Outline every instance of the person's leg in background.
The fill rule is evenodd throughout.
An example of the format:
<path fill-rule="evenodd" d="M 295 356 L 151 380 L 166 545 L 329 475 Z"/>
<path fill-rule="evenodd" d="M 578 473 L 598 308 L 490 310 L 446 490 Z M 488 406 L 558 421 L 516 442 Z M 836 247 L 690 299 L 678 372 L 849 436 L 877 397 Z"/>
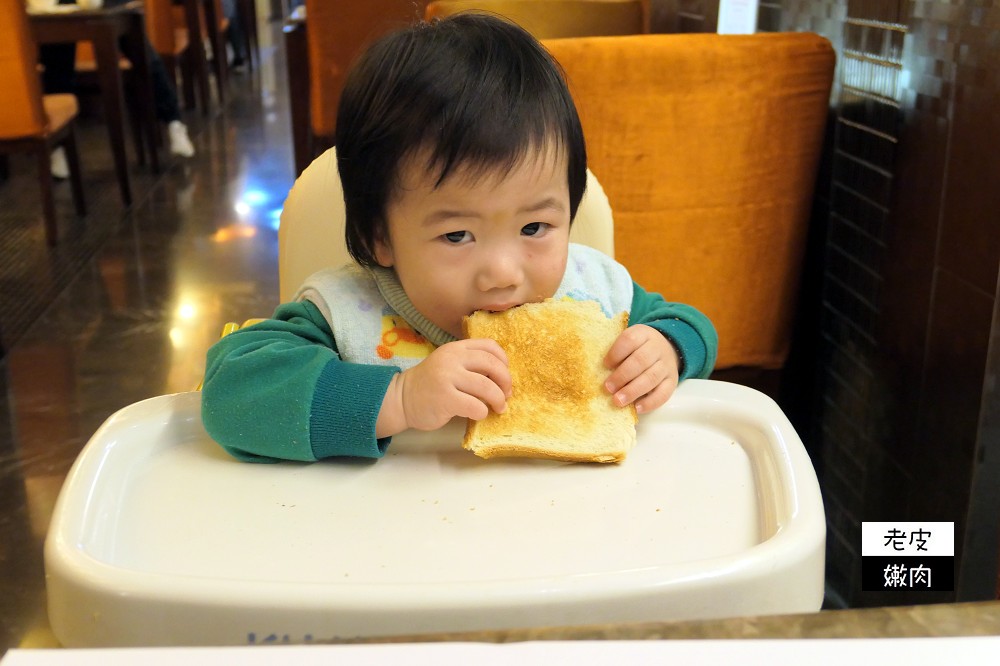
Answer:
<path fill-rule="evenodd" d="M 39 46 L 39 61 L 43 68 L 42 77 L 43 91 L 47 94 L 75 93 L 75 61 L 76 43 L 56 43 L 54 44 L 44 44 Z M 64 149 L 60 146 L 53 150 L 50 161 L 50 171 L 55 178 L 64 179 L 69 178 L 69 168 Z"/>
<path fill-rule="evenodd" d="M 228 19 L 229 23 L 227 34 L 228 43 L 233 55 L 230 66 L 235 70 L 241 69 L 245 66 L 247 57 L 245 46 L 245 38 L 238 4 L 236 0 L 221 0 L 224 17 Z"/>
<path fill-rule="evenodd" d="M 156 118 L 167 125 L 167 131 L 169 147 L 171 154 L 183 157 L 192 157 L 195 153 L 195 149 L 188 135 L 186 126 L 181 120 L 179 104 L 174 84 L 170 79 L 162 59 L 146 39 L 145 44 L 152 82 Z M 130 57 L 124 39 L 119 45 L 126 57 Z"/>
<path fill-rule="evenodd" d="M 76 81 L 75 70 L 75 63 L 76 43 L 55 43 L 38 45 L 39 60 L 43 68 L 42 77 L 43 88 L 46 94 L 55 94 L 74 93 Z"/>

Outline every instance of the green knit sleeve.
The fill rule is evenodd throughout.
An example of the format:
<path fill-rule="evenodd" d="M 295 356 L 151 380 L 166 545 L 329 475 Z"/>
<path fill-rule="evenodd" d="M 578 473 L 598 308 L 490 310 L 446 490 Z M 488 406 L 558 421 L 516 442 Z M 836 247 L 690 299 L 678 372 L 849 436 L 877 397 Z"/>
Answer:
<path fill-rule="evenodd" d="M 270 462 L 281 460 L 310 461 L 333 456 L 382 457 L 390 439 L 375 439 L 375 425 L 384 394 L 397 368 L 346 363 L 338 357 L 335 338 L 322 315 L 314 305 L 306 301 L 279 306 L 272 318 L 225 336 L 209 349 L 202 393 L 202 419 L 207 432 L 233 456 L 243 461 Z"/>
<path fill-rule="evenodd" d="M 698 310 L 688 305 L 666 302 L 660 294 L 646 291 L 633 281 L 633 298 L 628 325 L 645 324 L 660 331 L 670 340 L 677 350 L 681 361 L 680 379 L 695 378 L 706 378 L 713 371 L 718 349 L 718 337 L 715 329 L 710 320 Z"/>

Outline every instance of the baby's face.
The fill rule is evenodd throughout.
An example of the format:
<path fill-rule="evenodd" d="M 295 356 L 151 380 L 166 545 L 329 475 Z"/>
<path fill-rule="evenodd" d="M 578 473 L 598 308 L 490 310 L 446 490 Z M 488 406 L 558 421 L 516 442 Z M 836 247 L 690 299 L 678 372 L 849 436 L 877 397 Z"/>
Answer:
<path fill-rule="evenodd" d="M 429 173 L 421 156 L 402 164 L 399 193 L 387 207 L 389 243 L 376 243 L 376 257 L 381 265 L 394 267 L 403 288 L 417 310 L 442 329 L 461 339 L 463 317 L 479 309 L 498 311 L 528 302 L 538 302 L 553 295 L 562 280 L 567 260 L 570 219 L 566 160 L 549 150 L 516 166 L 510 172 L 471 177 L 460 169 L 435 189 L 436 173 Z"/>

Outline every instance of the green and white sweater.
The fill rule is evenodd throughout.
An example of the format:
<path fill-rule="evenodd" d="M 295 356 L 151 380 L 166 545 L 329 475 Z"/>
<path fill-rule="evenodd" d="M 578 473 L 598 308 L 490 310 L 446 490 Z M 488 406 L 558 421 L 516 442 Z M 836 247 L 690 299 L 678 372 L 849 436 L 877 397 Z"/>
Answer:
<path fill-rule="evenodd" d="M 209 434 L 236 458 L 247 461 L 314 460 L 336 456 L 382 457 L 391 438 L 375 438 L 375 425 L 388 384 L 395 373 L 415 365 L 438 346 L 454 339 L 414 310 L 391 269 L 363 269 L 354 265 L 320 272 L 308 279 L 293 303 L 279 305 L 272 318 L 224 337 L 209 350 L 202 399 L 202 419 Z M 673 343 L 681 359 L 681 379 L 707 376 L 713 368 L 717 349 L 717 336 L 708 318 L 690 306 L 668 303 L 657 293 L 648 293 L 632 281 L 623 266 L 594 249 L 571 244 L 566 273 L 554 297 L 598 301 L 608 316 L 628 310 L 629 325 L 646 324 L 660 331 Z"/>

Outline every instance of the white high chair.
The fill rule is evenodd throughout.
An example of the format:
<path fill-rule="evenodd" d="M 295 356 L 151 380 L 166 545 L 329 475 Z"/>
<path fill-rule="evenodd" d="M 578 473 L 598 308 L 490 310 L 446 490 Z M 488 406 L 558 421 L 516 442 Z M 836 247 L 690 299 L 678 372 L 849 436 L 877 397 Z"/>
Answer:
<path fill-rule="evenodd" d="M 825 517 L 815 472 L 800 439 L 776 403 L 753 389 L 717 381 L 687 380 L 664 407 L 639 420 L 637 445 L 620 465 L 598 466 L 509 459 L 481 460 L 460 447 L 464 424 L 457 420 L 437 432 L 401 432 L 378 463 L 350 461 L 256 465 L 235 461 L 211 440 L 200 423 L 200 392 L 160 396 L 126 407 L 108 419 L 82 451 L 65 482 L 54 511 L 45 548 L 49 619 L 56 637 L 67 647 L 323 642 L 331 639 L 548 626 L 677 620 L 816 611 L 821 607 L 824 584 Z M 345 260 L 342 202 L 332 149 L 315 161 L 296 183 L 281 216 L 281 298 L 285 299 L 313 269 Z M 577 238 L 612 253 L 610 207 L 594 179 L 574 225 Z"/>
<path fill-rule="evenodd" d="M 323 153 L 306 168 L 295 182 L 284 204 L 279 231 L 279 289 L 281 302 L 287 302 L 293 298 L 299 286 L 314 272 L 328 266 L 337 266 L 353 261 L 347 251 L 345 240 L 345 217 L 342 187 L 337 169 L 335 147 Z M 588 169 L 586 190 L 571 230 L 570 241 L 592 246 L 610 256 L 614 256 L 613 222 L 610 204 L 600 184 Z"/>

